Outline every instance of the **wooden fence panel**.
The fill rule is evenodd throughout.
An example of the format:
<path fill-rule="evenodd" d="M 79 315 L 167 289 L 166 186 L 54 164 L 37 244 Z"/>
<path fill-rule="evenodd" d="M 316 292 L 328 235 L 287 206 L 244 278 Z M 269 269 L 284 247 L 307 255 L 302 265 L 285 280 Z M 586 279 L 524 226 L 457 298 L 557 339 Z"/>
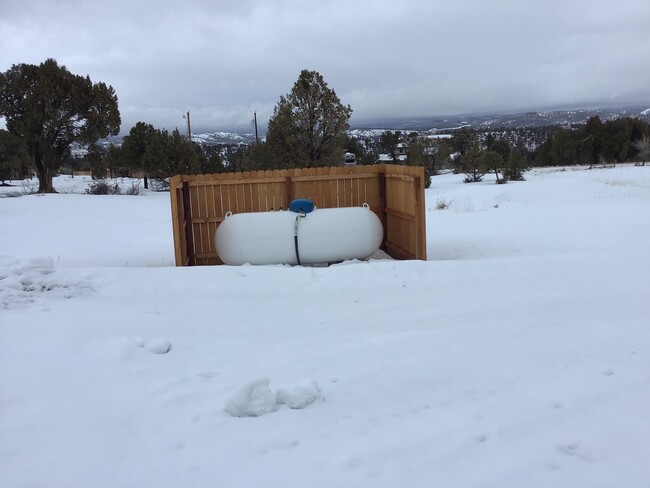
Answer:
<path fill-rule="evenodd" d="M 382 248 L 393 257 L 400 259 L 426 259 L 424 196 L 424 168 L 381 164 L 369 166 L 318 168 L 229 173 L 211 175 L 177 176 L 170 179 L 170 187 L 176 266 L 211 264 L 221 264 L 214 247 L 214 234 L 227 213 L 258 212 L 288 209 L 290 201 L 296 198 L 310 198 L 318 208 L 361 206 L 366 202 L 380 218 L 384 227 L 385 236 Z"/>
<path fill-rule="evenodd" d="M 386 195 L 385 211 L 386 215 L 386 232 L 387 236 L 386 251 L 393 256 L 402 259 L 426 259 L 426 240 L 424 197 L 424 170 L 420 167 L 385 165 Z"/>

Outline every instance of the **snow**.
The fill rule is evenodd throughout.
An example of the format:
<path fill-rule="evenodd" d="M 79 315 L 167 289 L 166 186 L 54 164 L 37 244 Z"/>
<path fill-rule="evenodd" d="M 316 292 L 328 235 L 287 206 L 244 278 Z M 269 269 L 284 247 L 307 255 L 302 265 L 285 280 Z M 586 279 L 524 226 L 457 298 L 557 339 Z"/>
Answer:
<path fill-rule="evenodd" d="M 650 108 L 646 109 L 640 112 L 641 115 L 650 115 Z"/>
<path fill-rule="evenodd" d="M 262 378 L 246 384 L 236 391 L 234 395 L 227 401 L 225 411 L 234 417 L 255 417 L 270 413 L 274 411 L 276 407 L 276 394 L 270 389 L 269 384 L 270 380 L 267 378 Z"/>
<path fill-rule="evenodd" d="M 292 409 L 303 409 L 315 402 L 320 396 L 320 388 L 317 381 L 312 381 L 310 385 L 297 386 L 290 391 L 281 389 L 276 392 L 271 391 L 269 378 L 261 378 L 247 383 L 238 389 L 232 397 L 226 402 L 225 411 L 234 417 L 256 417 L 273 412 L 283 404 Z"/>
<path fill-rule="evenodd" d="M 375 260 L 322 267 L 259 266 L 174 268 L 169 194 L 144 192 L 137 196 L 93 196 L 76 193 L 0 198 L 0 473 L 0 487 L 176 487 L 180 486 L 465 487 L 647 487 L 650 447 L 650 322 L 647 311 L 650 269 L 650 172 L 647 167 L 620 166 L 608 169 L 533 170 L 525 182 L 462 184 L 463 175 L 437 175 L 426 193 L 428 262 Z M 66 192 L 84 192 L 80 178 L 58 177 L 54 186 Z"/>

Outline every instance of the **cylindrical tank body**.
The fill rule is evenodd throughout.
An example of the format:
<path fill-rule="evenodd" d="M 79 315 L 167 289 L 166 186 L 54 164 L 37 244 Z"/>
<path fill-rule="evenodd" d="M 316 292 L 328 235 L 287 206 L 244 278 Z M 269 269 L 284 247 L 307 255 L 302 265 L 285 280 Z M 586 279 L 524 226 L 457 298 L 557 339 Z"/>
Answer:
<path fill-rule="evenodd" d="M 220 259 L 227 265 L 256 264 L 300 264 L 310 264 L 336 262 L 351 259 L 364 259 L 372 255 L 379 249 L 383 236 L 383 227 L 378 217 L 368 207 L 352 207 L 348 208 L 318 209 L 306 214 L 301 214 L 288 211 L 245 213 L 227 216 L 219 226 L 215 235 L 215 246 Z M 298 252 L 296 253 L 296 231 Z"/>

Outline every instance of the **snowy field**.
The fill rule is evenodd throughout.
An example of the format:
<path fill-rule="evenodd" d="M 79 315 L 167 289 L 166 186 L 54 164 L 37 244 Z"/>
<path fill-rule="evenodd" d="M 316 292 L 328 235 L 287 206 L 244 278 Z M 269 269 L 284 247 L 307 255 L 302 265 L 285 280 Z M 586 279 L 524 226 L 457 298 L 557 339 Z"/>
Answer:
<path fill-rule="evenodd" d="M 438 175 L 426 195 L 428 262 L 382 260 L 343 263 L 326 268 L 267 266 L 174 268 L 169 194 L 144 192 L 137 196 L 93 196 L 81 194 L 89 179 L 60 177 L 54 181 L 61 194 L 0 199 L 0 487 L 37 487 L 431 487 L 648 488 L 650 478 L 650 168 L 626 166 L 610 169 L 535 170 L 527 174 L 527 182 L 462 184 L 463 175 Z M 0 192 L 21 192 L 20 185 Z"/>

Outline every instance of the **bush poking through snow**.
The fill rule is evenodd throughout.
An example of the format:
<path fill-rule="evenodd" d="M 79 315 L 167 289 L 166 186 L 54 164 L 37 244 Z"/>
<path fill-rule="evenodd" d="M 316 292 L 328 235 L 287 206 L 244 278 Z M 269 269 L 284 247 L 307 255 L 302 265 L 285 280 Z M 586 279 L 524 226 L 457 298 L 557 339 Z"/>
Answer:
<path fill-rule="evenodd" d="M 140 182 L 139 180 L 137 181 L 133 181 L 131 182 L 131 186 L 125 191 L 126 195 L 139 195 L 140 193 Z"/>
<path fill-rule="evenodd" d="M 117 182 L 110 184 L 104 180 L 99 180 L 92 183 L 86 190 L 86 194 L 97 195 L 119 195 L 122 193 Z"/>
<path fill-rule="evenodd" d="M 441 199 L 443 200 L 438 200 L 436 204 L 436 210 L 443 210 L 447 209 L 451 205 L 451 201 L 447 203 L 445 199 Z"/>

